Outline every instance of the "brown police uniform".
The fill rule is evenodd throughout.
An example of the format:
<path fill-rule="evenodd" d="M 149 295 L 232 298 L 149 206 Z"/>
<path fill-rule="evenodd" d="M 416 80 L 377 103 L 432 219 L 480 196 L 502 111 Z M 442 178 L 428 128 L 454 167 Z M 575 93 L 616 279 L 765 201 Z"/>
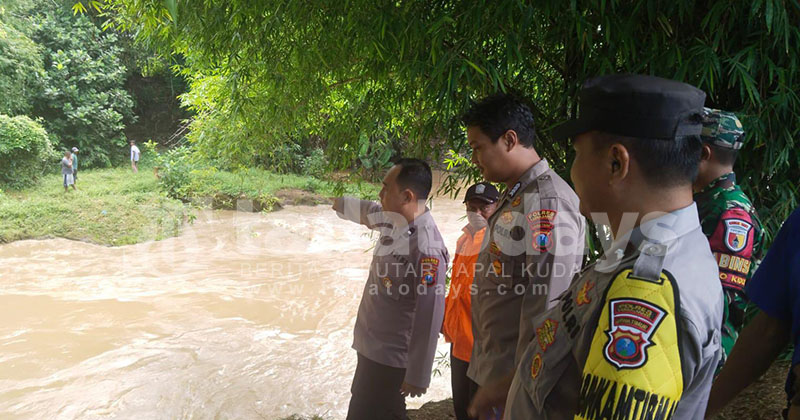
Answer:
<path fill-rule="evenodd" d="M 569 185 L 550 168 L 546 160 L 541 160 L 524 173 L 518 182 L 503 194 L 497 210 L 490 219 L 483 247 L 477 261 L 474 280 L 477 293 L 473 298 L 472 305 L 474 340 L 473 351 L 468 372 L 469 377 L 482 386 L 513 373 L 517 350 L 525 348 L 533 333 L 529 319 L 555 304 L 555 298 L 567 288 L 573 275 L 581 268 L 584 246 L 585 222 L 579 211 L 579 199 Z"/>
<path fill-rule="evenodd" d="M 445 279 L 449 255 L 439 231 L 428 209 L 409 224 L 401 215 L 383 212 L 380 204 L 344 197 L 344 211 L 339 216 L 379 231 L 380 236 L 375 246 L 372 263 L 359 308 L 355 326 L 353 347 L 359 354 L 359 364 L 353 384 L 349 418 L 405 418 L 405 405 L 399 390 L 403 381 L 420 388 L 429 387 L 433 361 L 444 312 Z M 387 378 L 383 383 L 376 382 L 375 376 Z"/>
<path fill-rule="evenodd" d="M 692 204 L 672 212 L 638 216 L 644 220 L 638 227 L 618 236 L 599 262 L 583 270 L 553 308 L 530 321 L 536 335 L 520 358 L 505 406 L 505 419 L 703 419 L 715 367 L 721 355 L 720 345 L 723 296 L 716 263 L 701 228 L 696 205 Z M 594 130 L 631 137 L 636 141 L 699 141 L 701 113 L 706 94 L 692 86 L 651 76 L 611 75 L 589 80 L 580 93 L 580 116 L 553 130 L 556 137 L 571 137 Z"/>

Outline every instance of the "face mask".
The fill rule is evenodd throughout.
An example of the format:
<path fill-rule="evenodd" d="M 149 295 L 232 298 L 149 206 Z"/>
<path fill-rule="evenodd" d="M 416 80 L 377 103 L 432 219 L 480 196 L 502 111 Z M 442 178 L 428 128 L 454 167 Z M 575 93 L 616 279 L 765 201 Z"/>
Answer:
<path fill-rule="evenodd" d="M 467 219 L 469 224 L 473 229 L 478 230 L 482 229 L 488 225 L 487 220 L 478 213 L 474 212 L 467 212 Z"/>

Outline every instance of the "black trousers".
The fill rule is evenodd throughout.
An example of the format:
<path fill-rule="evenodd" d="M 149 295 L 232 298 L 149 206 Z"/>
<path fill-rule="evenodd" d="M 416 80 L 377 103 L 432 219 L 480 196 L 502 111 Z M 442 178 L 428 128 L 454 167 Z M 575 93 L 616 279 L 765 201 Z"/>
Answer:
<path fill-rule="evenodd" d="M 348 409 L 347 420 L 407 420 L 405 398 L 401 395 L 400 390 L 405 377 L 406 369 L 387 366 L 373 361 L 358 353 L 358 361 L 351 389 L 351 398 Z"/>
<path fill-rule="evenodd" d="M 478 385 L 467 376 L 467 370 L 470 363 L 452 356 L 452 346 L 450 359 L 451 365 L 451 380 L 454 410 L 457 420 L 467 420 L 471 418 L 467 415 L 467 410 L 471 401 L 478 389 Z"/>

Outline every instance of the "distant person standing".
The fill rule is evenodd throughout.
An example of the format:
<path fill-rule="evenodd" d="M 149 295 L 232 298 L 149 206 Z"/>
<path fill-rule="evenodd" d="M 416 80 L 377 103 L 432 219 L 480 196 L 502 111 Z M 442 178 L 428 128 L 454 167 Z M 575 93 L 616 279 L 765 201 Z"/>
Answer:
<path fill-rule="evenodd" d="M 140 155 L 140 151 L 136 144 L 135 140 L 131 140 L 130 143 L 131 148 L 130 151 L 131 166 L 134 173 L 138 173 L 138 163 Z"/>
<path fill-rule="evenodd" d="M 477 391 L 478 385 L 467 376 L 467 372 L 472 352 L 473 342 L 471 307 L 471 297 L 477 261 L 482 245 L 489 219 L 496 209 L 499 198 L 499 192 L 492 184 L 483 182 L 473 185 L 467 190 L 464 202 L 466 207 L 468 224 L 462 229 L 463 233 L 457 242 L 456 252 L 453 262 L 450 289 L 445 301 L 445 314 L 442 332 L 447 342 L 451 343 L 450 359 L 451 363 L 451 380 L 454 410 L 457 420 L 469 420 L 467 409 L 472 398 Z"/>
<path fill-rule="evenodd" d="M 72 162 L 73 180 L 74 184 L 72 185 L 76 185 L 77 181 L 78 165 L 78 155 L 79 149 L 76 147 L 72 147 Z"/>
<path fill-rule="evenodd" d="M 61 161 L 61 170 L 63 181 L 63 185 L 66 193 L 68 191 L 68 187 L 71 186 L 75 190 L 76 188 L 74 184 L 73 171 L 73 164 L 72 157 L 70 151 L 65 151 L 64 156 Z"/>

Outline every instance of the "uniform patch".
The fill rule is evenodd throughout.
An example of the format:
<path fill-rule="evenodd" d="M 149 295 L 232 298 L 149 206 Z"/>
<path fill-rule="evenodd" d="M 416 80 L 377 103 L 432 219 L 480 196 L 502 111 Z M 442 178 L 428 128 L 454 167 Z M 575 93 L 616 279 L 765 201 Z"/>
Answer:
<path fill-rule="evenodd" d="M 538 376 L 541 370 L 542 364 L 542 360 L 541 356 L 538 352 L 534 357 L 531 364 L 531 377 L 535 380 Z"/>
<path fill-rule="evenodd" d="M 490 248 L 489 250 L 491 254 L 498 256 L 501 254 L 501 250 L 500 248 L 495 241 L 492 241 L 490 244 Z"/>
<path fill-rule="evenodd" d="M 652 345 L 650 338 L 655 332 L 666 315 L 666 311 L 651 303 L 637 299 L 612 299 L 609 304 L 610 329 L 606 331 L 608 339 L 604 352 L 605 359 L 619 369 L 641 367 L 647 362 L 647 347 Z"/>
<path fill-rule="evenodd" d="M 425 257 L 421 259 L 422 271 L 422 278 L 421 283 L 427 286 L 432 286 L 436 284 L 436 277 L 439 261 L 439 259 L 431 257 Z"/>
<path fill-rule="evenodd" d="M 593 282 L 587 280 L 581 287 L 576 297 L 576 305 L 580 306 L 591 303 L 591 298 L 588 297 L 588 293 L 594 286 Z"/>
<path fill-rule="evenodd" d="M 520 205 L 521 203 L 521 197 L 517 197 L 511 202 L 512 207 L 516 207 Z"/>
<path fill-rule="evenodd" d="M 390 278 L 388 277 L 384 277 L 381 281 L 384 287 L 388 289 L 391 288 L 392 284 L 392 282 Z"/>
<path fill-rule="evenodd" d="M 545 252 L 550 250 L 552 246 L 552 242 L 551 237 L 552 230 L 544 230 L 541 229 L 533 231 L 533 240 L 532 245 L 534 249 L 540 252 Z"/>
<path fill-rule="evenodd" d="M 513 215 L 510 211 L 506 211 L 501 214 L 500 218 L 503 223 L 508 224 L 512 223 L 513 219 Z"/>
<path fill-rule="evenodd" d="M 743 250 L 747 246 L 749 233 L 752 228 L 752 224 L 740 219 L 729 219 L 724 220 L 725 224 L 724 243 L 727 248 L 733 252 L 738 252 Z"/>
<path fill-rule="evenodd" d="M 552 224 L 558 211 L 547 209 L 542 209 L 540 210 L 536 210 L 528 213 L 526 217 L 530 225 L 538 225 L 543 223 L 547 223 Z"/>
<path fill-rule="evenodd" d="M 538 342 L 540 347 L 543 352 L 547 350 L 555 341 L 555 337 L 557 330 L 558 326 L 558 322 L 552 319 L 546 319 L 536 330 L 536 334 Z"/>

